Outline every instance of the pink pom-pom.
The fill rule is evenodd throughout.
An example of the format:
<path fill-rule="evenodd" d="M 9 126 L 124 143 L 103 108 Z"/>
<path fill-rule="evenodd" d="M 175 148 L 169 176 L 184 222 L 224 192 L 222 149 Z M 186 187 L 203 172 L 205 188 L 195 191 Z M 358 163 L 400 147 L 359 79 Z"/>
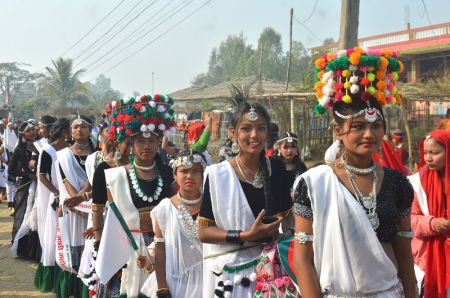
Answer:
<path fill-rule="evenodd" d="M 325 103 L 325 108 L 327 108 L 327 109 L 332 107 L 333 106 L 333 102 L 331 101 L 329 101 L 326 105 Z"/>
<path fill-rule="evenodd" d="M 336 53 L 337 54 L 337 58 L 338 57 L 346 56 L 347 55 L 347 51 L 345 50 L 341 50 Z"/>
<path fill-rule="evenodd" d="M 344 84 L 340 82 L 338 83 L 336 83 L 335 86 L 335 90 L 339 90 L 343 88 L 344 86 Z"/>
<path fill-rule="evenodd" d="M 341 92 L 338 92 L 335 96 L 335 101 L 341 101 L 343 96 L 345 95 Z"/>
<path fill-rule="evenodd" d="M 351 48 L 346 50 L 347 52 L 347 56 L 349 56 L 355 51 L 353 50 L 355 49 Z"/>
<path fill-rule="evenodd" d="M 320 56 L 325 59 L 327 58 L 327 53 L 324 53 Z"/>
<path fill-rule="evenodd" d="M 387 87 L 388 90 L 392 90 L 394 88 L 394 84 L 390 83 L 389 83 Z"/>
<path fill-rule="evenodd" d="M 391 103 L 393 98 L 392 94 L 391 94 L 387 96 L 386 99 L 388 103 Z"/>
<path fill-rule="evenodd" d="M 342 76 L 342 70 L 337 70 L 335 71 L 336 77 L 338 77 Z"/>
<path fill-rule="evenodd" d="M 368 68 L 367 66 L 360 66 L 359 69 L 361 72 L 367 72 Z"/>
<path fill-rule="evenodd" d="M 393 77 L 392 73 L 388 72 L 386 75 L 387 78 L 392 81 Z"/>

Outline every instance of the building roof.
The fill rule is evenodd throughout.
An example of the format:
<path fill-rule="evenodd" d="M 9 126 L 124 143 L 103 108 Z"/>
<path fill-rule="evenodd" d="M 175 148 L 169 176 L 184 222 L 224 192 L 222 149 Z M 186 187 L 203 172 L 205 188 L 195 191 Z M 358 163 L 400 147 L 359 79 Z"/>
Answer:
<path fill-rule="evenodd" d="M 259 94 L 277 93 L 284 92 L 285 88 L 285 84 L 281 82 L 266 80 L 261 80 L 261 85 L 259 82 L 258 76 L 250 76 L 252 77 L 239 78 L 213 86 L 197 87 L 190 87 L 176 91 L 170 94 L 176 101 L 210 99 L 231 98 L 230 88 L 232 85 L 239 86 L 251 86 L 249 94 L 250 98 Z M 290 87 L 288 91 L 294 91 L 294 88 Z M 258 90 L 260 85 L 262 90 Z"/>

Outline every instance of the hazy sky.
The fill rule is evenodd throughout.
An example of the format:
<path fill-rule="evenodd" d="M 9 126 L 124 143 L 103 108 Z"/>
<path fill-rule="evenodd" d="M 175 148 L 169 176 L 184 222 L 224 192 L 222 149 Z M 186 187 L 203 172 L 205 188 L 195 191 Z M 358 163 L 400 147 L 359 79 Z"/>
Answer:
<path fill-rule="evenodd" d="M 284 49 L 288 48 L 289 20 L 289 9 L 293 8 L 296 19 L 301 22 L 310 17 L 304 25 L 314 32 L 315 37 L 295 21 L 293 27 L 293 40 L 299 40 L 308 48 L 320 45 L 322 40 L 329 37 L 338 38 L 340 10 L 340 0 L 295 0 L 151 0 L 0 0 L 0 62 L 21 62 L 31 64 L 28 70 L 35 72 L 41 71 L 55 59 L 65 53 L 64 57 L 74 58 L 75 69 L 84 68 L 88 69 L 81 81 L 92 81 L 101 73 L 112 79 L 112 87 L 130 96 L 134 90 L 142 94 L 151 92 L 153 71 L 155 92 L 169 93 L 189 86 L 194 76 L 207 70 L 209 56 L 213 47 L 217 47 L 228 35 L 243 33 L 250 45 L 256 46 L 258 37 L 265 27 L 272 27 L 282 35 Z M 409 19 L 412 28 L 450 21 L 450 2 L 446 0 L 360 0 L 359 36 L 363 37 L 402 30 L 405 26 L 405 11 L 409 11 Z M 109 16 L 69 52 L 66 51 L 78 41 L 117 5 L 120 5 Z M 206 2 L 210 2 L 179 25 L 175 25 Z M 151 42 L 151 44 L 134 56 L 129 56 Z M 88 49 L 100 36 L 105 36 L 94 46 Z M 143 24 L 133 39 L 132 32 Z M 110 56 L 129 46 L 114 58 Z M 126 61 L 116 66 L 119 62 L 128 57 Z M 426 4 L 428 16 L 423 8 Z M 131 35 L 130 41 L 123 40 Z M 146 31 L 152 31 L 141 38 Z M 109 30 L 115 23 L 119 24 Z M 164 33 L 174 26 L 173 30 Z"/>

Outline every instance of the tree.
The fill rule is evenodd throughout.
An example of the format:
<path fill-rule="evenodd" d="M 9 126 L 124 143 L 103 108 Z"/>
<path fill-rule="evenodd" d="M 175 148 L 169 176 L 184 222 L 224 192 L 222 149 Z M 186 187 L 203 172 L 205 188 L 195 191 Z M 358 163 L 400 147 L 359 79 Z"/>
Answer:
<path fill-rule="evenodd" d="M 45 67 L 46 73 L 45 78 L 40 81 L 40 96 L 47 102 L 51 102 L 54 108 L 66 108 L 64 107 L 80 108 L 84 105 L 86 105 L 90 102 L 88 85 L 80 82 L 80 77 L 85 70 L 81 69 L 74 72 L 73 67 L 73 61 L 70 59 L 65 59 L 61 57 L 52 61 L 52 67 Z"/>
<path fill-rule="evenodd" d="M 0 90 L 2 95 L 5 96 L 7 95 L 11 102 L 15 104 L 24 100 L 25 96 L 29 96 L 29 93 L 34 93 L 35 85 L 36 81 L 42 74 L 31 73 L 21 67 L 28 66 L 30 65 L 22 63 L 13 62 L 11 63 L 0 63 Z"/>

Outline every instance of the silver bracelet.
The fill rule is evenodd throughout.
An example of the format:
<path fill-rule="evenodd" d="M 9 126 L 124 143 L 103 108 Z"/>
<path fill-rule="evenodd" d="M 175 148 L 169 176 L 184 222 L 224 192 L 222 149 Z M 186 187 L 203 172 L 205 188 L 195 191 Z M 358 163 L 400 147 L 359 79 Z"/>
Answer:
<path fill-rule="evenodd" d="M 312 242 L 313 240 L 313 235 L 308 235 L 304 232 L 296 232 L 294 235 L 294 239 L 300 244 L 304 245 L 308 242 Z"/>
<path fill-rule="evenodd" d="M 154 240 L 155 244 L 158 243 L 164 243 L 165 241 L 166 240 L 162 237 L 154 237 Z"/>

